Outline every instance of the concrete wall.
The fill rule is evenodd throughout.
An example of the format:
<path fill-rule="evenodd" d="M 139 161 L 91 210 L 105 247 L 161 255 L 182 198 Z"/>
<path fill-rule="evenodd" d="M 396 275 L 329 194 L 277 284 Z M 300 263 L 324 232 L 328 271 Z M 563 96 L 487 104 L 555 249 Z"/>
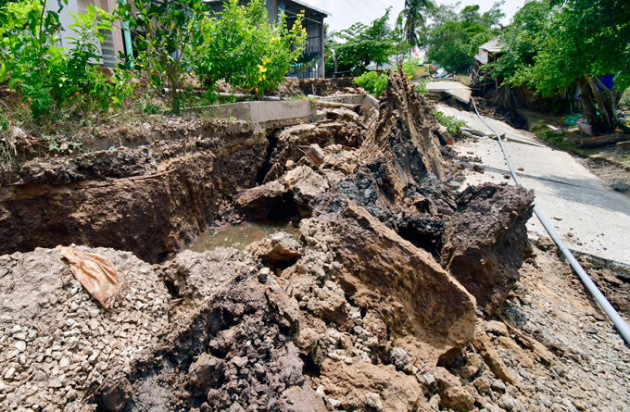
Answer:
<path fill-rule="evenodd" d="M 309 100 L 303 101 L 265 101 L 245 102 L 212 106 L 198 109 L 210 114 L 211 117 L 227 119 L 234 118 L 241 120 L 256 122 L 265 122 L 281 120 L 296 119 L 306 120 L 315 118 L 317 114 L 316 109 Z"/>

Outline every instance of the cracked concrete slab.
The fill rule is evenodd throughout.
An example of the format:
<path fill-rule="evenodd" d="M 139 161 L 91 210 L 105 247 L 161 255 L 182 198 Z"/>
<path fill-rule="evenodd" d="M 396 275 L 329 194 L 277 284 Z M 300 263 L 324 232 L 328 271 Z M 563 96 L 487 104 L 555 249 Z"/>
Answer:
<path fill-rule="evenodd" d="M 508 139 L 505 145 L 511 161 L 526 188 L 533 189 L 536 196 L 536 203 L 571 250 L 630 265 L 629 233 L 630 229 L 630 199 L 622 194 L 614 191 L 569 154 L 543 145 L 532 133 L 523 130 L 515 129 L 504 123 L 493 119 L 484 118 L 500 133 L 506 133 Z M 466 155 L 480 156 L 485 167 L 485 174 L 476 173 L 467 176 L 466 184 L 507 181 L 510 185 L 515 183 L 509 176 L 509 170 L 497 141 L 488 138 L 475 141 L 458 142 L 454 147 L 459 154 Z M 462 120 L 469 126 L 483 131 L 488 130 L 476 117 L 473 113 L 461 111 L 447 106 L 439 106 L 438 110 Z M 537 218 L 533 217 L 527 224 L 531 235 L 547 235 Z M 520 144 L 524 142 L 537 144 Z"/>

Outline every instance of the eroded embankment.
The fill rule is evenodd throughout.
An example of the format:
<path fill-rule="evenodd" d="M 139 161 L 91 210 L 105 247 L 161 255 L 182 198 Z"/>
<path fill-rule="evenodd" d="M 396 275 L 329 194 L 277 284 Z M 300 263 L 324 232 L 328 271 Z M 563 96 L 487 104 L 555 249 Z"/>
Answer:
<path fill-rule="evenodd" d="M 101 375 L 94 375 L 90 359 L 81 371 L 49 354 L 21 363 L 17 353 L 3 351 L 1 360 L 13 369 L 0 400 L 7 405 L 33 405 L 28 392 L 40 390 L 35 403 L 52 402 L 59 408 L 99 407 L 106 410 L 304 410 L 470 410 L 487 402 L 488 394 L 471 383 L 482 372 L 510 385 L 513 380 L 483 332 L 478 331 L 479 310 L 490 314 L 503 302 L 517 279 L 516 273 L 527 253 L 524 223 L 531 214 L 532 194 L 521 188 L 488 184 L 457 195 L 453 189 L 457 172 L 443 158 L 429 109 L 401 71 L 392 74 L 378 113 L 373 116 L 340 108 L 326 110 L 327 121 L 280 130 L 268 139 L 250 135 L 238 143 L 215 146 L 203 155 L 184 146 L 170 162 L 181 161 L 178 174 L 184 183 L 165 175 L 129 180 L 129 189 L 167 181 L 176 186 L 159 194 L 170 198 L 160 199 L 182 215 L 164 232 L 181 241 L 185 221 L 197 221 L 197 230 L 234 195 L 235 214 L 254 220 L 288 216 L 299 222 L 299 237 L 280 233 L 250 245 L 247 253 L 220 248 L 202 253 L 184 251 L 151 270 L 146 279 L 158 277 L 165 287 L 154 299 L 168 298 L 170 326 L 160 330 L 151 344 L 127 342 L 127 351 L 135 353 L 128 363 L 100 350 L 94 358 L 109 362 Z M 64 326 L 51 342 L 63 358 L 77 353 L 75 335 L 83 334 L 80 321 Z M 53 387 L 30 379 L 43 361 L 54 376 L 63 375 L 62 383 Z M 32 320 L 41 308 L 34 304 L 25 309 L 8 306 L 7 310 L 27 313 L 21 320 L 36 340 L 40 333 Z M 10 257 L 18 261 L 56 259 L 54 250 Z M 11 283 L 22 273 L 17 262 L 0 280 Z M 132 226 L 124 221 L 124 210 L 111 205 L 116 220 L 132 233 Z M 94 311 L 94 319 L 100 323 L 117 312 Z M 137 238 L 137 247 L 151 248 L 149 235 Z M 13 334 L 6 341 L 24 352 L 20 339 Z M 121 296 L 123 308 L 135 295 L 131 292 Z M 153 174 L 171 171 L 166 160 Z M 100 335 L 106 340 L 120 332 L 107 330 Z M 5 328 L 14 328 L 16 316 L 10 315 Z M 207 214 L 189 213 L 188 203 Z M 67 287 L 76 288 L 77 282 L 68 277 Z M 41 288 L 32 288 L 36 297 L 46 292 Z M 174 204 L 170 197 L 187 199 Z M 169 221 L 158 214 L 150 219 Z M 83 377 L 89 387 L 77 384 Z M 128 270 L 122 280 L 135 274 Z"/>
<path fill-rule="evenodd" d="M 299 147 L 300 141 L 291 141 L 291 147 L 281 138 L 275 138 L 276 130 L 273 126 L 242 122 L 199 121 L 172 125 L 154 126 L 152 130 L 117 130 L 123 140 L 134 142 L 144 139 L 141 147 L 131 148 L 127 147 L 47 160 L 38 158 L 25 162 L 18 172 L 4 176 L 2 180 L 10 183 L 0 187 L 0 254 L 72 243 L 93 246 L 101 246 L 131 251 L 143 259 L 152 262 L 158 261 L 187 244 L 211 222 L 229 216 L 233 197 L 242 190 L 256 185 L 269 168 L 271 154 L 274 164 L 286 161 Z M 330 140 L 346 143 L 348 139 L 356 139 L 356 132 L 346 130 L 346 125 L 332 121 L 324 121 L 308 138 L 322 142 Z M 149 135 L 138 138 L 137 133 Z"/>

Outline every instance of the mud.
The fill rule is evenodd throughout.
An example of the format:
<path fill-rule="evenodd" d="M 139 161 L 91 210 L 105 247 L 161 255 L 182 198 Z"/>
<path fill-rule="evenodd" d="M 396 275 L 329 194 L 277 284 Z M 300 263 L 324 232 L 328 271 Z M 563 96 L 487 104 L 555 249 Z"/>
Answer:
<path fill-rule="evenodd" d="M 17 248 L 46 242 L 102 243 L 128 250 L 150 261 L 168 259 L 151 267 L 129 253 L 102 249 L 92 251 L 109 256 L 121 272 L 127 300 L 115 312 L 94 314 L 99 339 L 83 330 L 83 317 L 59 335 L 61 352 L 81 364 L 73 338 L 78 335 L 121 350 L 103 355 L 108 363 L 76 368 L 74 362 L 46 354 L 38 361 L 38 346 L 24 348 L 34 365 L 50 363 L 51 377 L 65 376 L 58 386 L 33 379 L 20 360 L 14 319 L 2 318 L 11 337 L 3 339 L 18 351 L 0 350 L 3 383 L 0 387 L 0 405 L 12 408 L 29 407 L 40 411 L 45 401 L 65 410 L 432 410 L 517 409 L 518 405 L 533 405 L 520 382 L 518 364 L 503 352 L 518 353 L 509 331 L 493 335 L 489 324 L 505 312 L 518 328 L 514 289 L 520 286 L 521 265 L 530 253 L 524 224 L 531 210 L 532 194 L 522 189 L 491 184 L 457 193 L 460 172 L 448 150 L 441 150 L 429 104 L 416 94 L 402 71 L 392 73 L 377 115 L 338 111 L 313 124 L 284 128 L 265 136 L 252 130 L 228 140 L 195 137 L 150 145 L 154 166 L 144 148 L 120 150 L 130 155 L 110 154 L 116 158 L 91 174 L 81 167 L 33 166 L 32 170 L 71 170 L 75 173 L 24 173 L 43 180 L 6 187 L 2 205 L 17 205 L 2 216 L 21 236 L 2 235 Z M 208 224 L 238 223 L 245 219 L 281 221 L 299 225 L 299 233 L 274 233 L 242 250 L 220 247 L 203 252 L 175 252 Z M 20 284 L 19 300 L 32 301 L 30 283 L 43 284 L 49 262 L 56 262 L 49 283 L 69 275 L 69 267 L 56 261 L 55 250 L 41 250 L 1 257 L 16 267 L 0 276 L 9 301 L 16 283 Z M 71 319 L 64 290 L 50 289 L 56 303 L 47 310 Z M 539 352 L 529 366 L 539 372 L 556 355 Z M 148 282 L 154 290 L 147 299 L 130 286 Z M 138 330 L 123 325 L 135 314 L 145 316 Z M 86 306 L 94 303 L 77 285 L 73 293 Z M 27 404 L 28 390 L 43 393 L 37 405 Z M 115 176 L 115 160 L 130 165 L 121 176 Z M 36 226 L 26 226 L 20 216 L 44 220 Z M 36 310 L 21 306 L 16 311 L 31 319 Z M 160 302 L 154 313 L 141 311 Z M 126 343 L 135 334 L 149 337 Z M 240 235 L 226 235 L 226 243 Z M 60 235 L 50 234 L 60 224 Z M 531 257 L 524 267 L 533 268 Z"/>
<path fill-rule="evenodd" d="M 442 264 L 476 297 L 478 308 L 491 315 L 497 307 L 502 304 L 518 279 L 518 272 L 529 252 L 528 247 L 526 223 L 532 216 L 534 196 L 532 192 L 513 186 L 499 186 L 487 184 L 476 187 L 470 187 L 457 195 L 458 213 L 454 214 L 444 233 L 444 247 L 442 251 Z"/>
<path fill-rule="evenodd" d="M 203 139 L 191 139 L 146 149 L 125 149 L 82 155 L 75 159 L 44 162 L 37 167 L 27 164 L 21 183 L 0 188 L 0 251 L 4 253 L 74 243 L 92 246 L 104 246 L 131 251 L 143 259 L 154 262 L 179 249 L 202 231 L 208 223 L 219 217 L 230 202 L 230 198 L 244 188 L 255 185 L 258 172 L 264 160 L 259 155 L 269 144 L 263 134 L 245 134 L 226 141 L 210 136 Z M 120 176 L 125 168 L 117 166 L 122 161 L 131 175 Z"/>

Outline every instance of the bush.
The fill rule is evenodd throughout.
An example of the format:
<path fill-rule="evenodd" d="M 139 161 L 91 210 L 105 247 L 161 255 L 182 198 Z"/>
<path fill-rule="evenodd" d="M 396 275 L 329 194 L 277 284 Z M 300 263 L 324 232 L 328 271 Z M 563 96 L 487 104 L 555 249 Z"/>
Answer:
<path fill-rule="evenodd" d="M 403 62 L 402 67 L 408 78 L 411 79 L 413 78 L 418 67 L 419 61 L 418 59 L 411 59 Z"/>
<path fill-rule="evenodd" d="M 245 6 L 240 6 L 237 0 L 229 0 L 221 13 L 216 14 L 213 18 L 207 17 L 201 23 L 201 42 L 195 52 L 196 57 L 193 63 L 196 72 L 208 88 L 212 90 L 218 80 L 223 79 L 229 83 L 251 90 L 260 99 L 266 90 L 275 89 L 283 80 L 290 69 L 290 65 L 301 57 L 306 43 L 306 31 L 302 26 L 303 14 L 298 15 L 291 28 L 287 25 L 284 13 L 280 14 L 277 24 L 269 24 L 265 0 L 252 0 Z"/>
<path fill-rule="evenodd" d="M 429 83 L 429 79 L 420 79 L 414 86 L 415 91 L 419 94 L 426 94 L 428 93 L 427 84 Z"/>
<path fill-rule="evenodd" d="M 446 115 L 440 111 L 434 111 L 433 114 L 435 118 L 439 123 L 447 128 L 448 132 L 452 135 L 457 135 L 461 133 L 461 127 L 465 126 L 465 123 L 463 121 L 459 120 L 453 116 Z"/>
<path fill-rule="evenodd" d="M 363 88 L 371 94 L 377 97 L 380 97 L 383 91 L 387 88 L 388 76 L 386 73 L 379 74 L 376 72 L 367 72 L 362 75 L 353 79 L 354 83 Z"/>
<path fill-rule="evenodd" d="M 102 72 L 92 63 L 100 58 L 99 49 L 93 39 L 103 42 L 104 36 L 100 30 L 111 30 L 115 19 L 112 15 L 90 5 L 85 14 L 71 14 L 76 22 L 68 28 L 74 33 L 69 39 L 74 48 L 63 48 L 55 45 L 60 25 L 59 10 L 46 10 L 46 0 L 22 0 L 6 3 L 0 10 L 0 82 L 7 80 L 10 88 L 18 92 L 20 98 L 29 104 L 34 119 L 38 120 L 64 108 L 73 111 L 106 110 L 113 104 L 119 104 L 130 92 L 126 75 L 118 71 L 113 78 L 105 78 Z"/>
<path fill-rule="evenodd" d="M 138 10 L 135 19 L 131 20 L 132 26 L 138 34 L 136 41 L 138 56 L 136 63 L 139 69 L 145 72 L 149 82 L 149 86 L 160 93 L 166 87 L 170 88 L 171 98 L 171 109 L 173 113 L 179 113 L 182 101 L 186 96 L 179 91 L 184 88 L 182 84 L 201 42 L 200 27 L 204 15 L 202 0 L 186 0 L 158 2 L 151 0 L 135 0 L 134 3 Z"/>

